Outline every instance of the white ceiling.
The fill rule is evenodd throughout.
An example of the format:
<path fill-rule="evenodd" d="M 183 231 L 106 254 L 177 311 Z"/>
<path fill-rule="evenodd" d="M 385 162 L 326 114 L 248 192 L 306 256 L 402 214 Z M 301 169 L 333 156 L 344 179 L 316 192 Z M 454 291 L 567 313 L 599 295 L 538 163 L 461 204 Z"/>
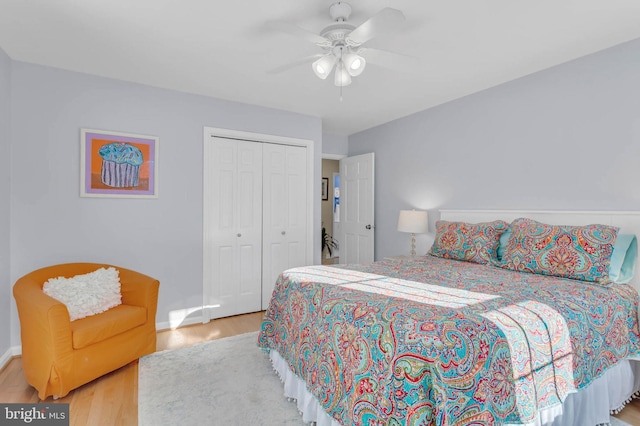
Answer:
<path fill-rule="evenodd" d="M 322 51 L 312 43 L 271 29 L 264 23 L 269 20 L 285 20 L 316 33 L 332 22 L 327 11 L 333 0 L 238 0 L 226 2 L 213 0 L 0 0 L 0 47 L 13 59 L 187 92 L 302 113 L 322 117 L 324 132 L 348 135 L 389 121 L 609 47 L 640 37 L 640 0 L 350 0 L 353 12 L 349 21 L 357 26 L 386 6 L 401 9 L 407 18 L 404 29 L 371 40 L 367 46 L 415 56 L 420 62 L 412 69 L 390 69 L 368 64 L 364 72 L 343 90 L 343 102 L 331 78 L 323 81 L 317 78 L 307 63 L 274 75 L 266 71 Z"/>

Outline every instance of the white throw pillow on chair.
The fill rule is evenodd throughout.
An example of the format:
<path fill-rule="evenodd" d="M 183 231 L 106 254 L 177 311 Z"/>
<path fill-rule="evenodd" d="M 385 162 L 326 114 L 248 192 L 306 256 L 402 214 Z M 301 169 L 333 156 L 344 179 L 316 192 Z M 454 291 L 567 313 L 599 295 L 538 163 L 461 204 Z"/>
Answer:
<path fill-rule="evenodd" d="M 66 305 L 71 321 L 100 313 L 121 304 L 121 287 L 119 279 L 119 271 L 112 267 L 106 268 L 101 268 L 93 272 L 68 278 L 63 277 L 51 278 L 43 286 L 44 293 L 58 300 Z"/>

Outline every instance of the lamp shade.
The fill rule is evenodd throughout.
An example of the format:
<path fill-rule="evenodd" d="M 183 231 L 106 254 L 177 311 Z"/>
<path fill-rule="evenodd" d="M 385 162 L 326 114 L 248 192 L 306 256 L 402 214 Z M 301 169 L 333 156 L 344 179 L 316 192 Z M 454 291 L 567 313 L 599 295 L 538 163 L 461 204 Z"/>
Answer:
<path fill-rule="evenodd" d="M 365 58 L 354 53 L 348 53 L 343 55 L 343 61 L 345 65 L 347 71 L 351 76 L 355 77 L 359 75 L 364 71 L 366 64 Z"/>
<path fill-rule="evenodd" d="M 312 67 L 314 72 L 318 77 L 322 79 L 326 79 L 331 72 L 334 66 L 336 61 L 336 57 L 331 53 L 323 56 L 314 62 L 313 61 Z"/>
<path fill-rule="evenodd" d="M 342 61 L 341 60 L 336 68 L 335 75 L 334 84 L 339 87 L 344 87 L 349 85 L 352 81 L 350 74 L 347 71 Z"/>
<path fill-rule="evenodd" d="M 411 210 L 401 210 L 399 215 L 398 224 L 398 231 L 417 234 L 418 233 L 426 233 L 428 230 L 428 216 L 427 211 Z"/>

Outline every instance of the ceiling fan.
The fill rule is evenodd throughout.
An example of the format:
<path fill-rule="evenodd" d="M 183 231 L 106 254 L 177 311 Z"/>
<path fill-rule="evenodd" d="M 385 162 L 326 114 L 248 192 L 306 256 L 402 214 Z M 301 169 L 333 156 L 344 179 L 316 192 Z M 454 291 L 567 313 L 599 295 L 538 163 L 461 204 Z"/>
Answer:
<path fill-rule="evenodd" d="M 323 53 L 310 56 L 290 64 L 273 69 L 269 73 L 276 73 L 305 63 L 312 62 L 312 69 L 319 78 L 326 79 L 335 68 L 334 85 L 341 87 L 347 86 L 352 83 L 352 78 L 360 75 L 364 70 L 367 62 L 376 63 L 380 65 L 394 67 L 401 59 L 409 57 L 395 53 L 362 46 L 380 33 L 398 29 L 405 20 L 404 14 L 399 10 L 387 7 L 383 9 L 360 25 L 356 26 L 347 21 L 353 9 L 347 2 L 337 1 L 330 6 L 329 13 L 334 23 L 330 24 L 317 34 L 285 21 L 271 21 L 267 23 L 273 28 L 303 38 L 322 48 Z"/>

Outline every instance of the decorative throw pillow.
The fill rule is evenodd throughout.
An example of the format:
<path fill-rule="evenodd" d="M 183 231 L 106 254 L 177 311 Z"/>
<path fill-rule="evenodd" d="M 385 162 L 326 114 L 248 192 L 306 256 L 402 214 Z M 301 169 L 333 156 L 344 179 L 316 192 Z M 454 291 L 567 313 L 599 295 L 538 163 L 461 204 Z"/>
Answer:
<path fill-rule="evenodd" d="M 58 300 L 66 305 L 71 321 L 100 313 L 121 304 L 121 289 L 118 270 L 112 267 L 107 268 L 101 268 L 93 272 L 68 278 L 62 277 L 49 279 L 43 286 L 44 293 Z"/>
<path fill-rule="evenodd" d="M 609 276 L 613 283 L 629 283 L 633 278 L 637 261 L 638 254 L 637 239 L 635 235 L 631 234 L 618 234 L 611 258 Z"/>
<path fill-rule="evenodd" d="M 504 250 L 508 242 L 511 235 L 511 229 L 508 227 L 501 235 L 499 240 L 499 244 L 497 250 L 497 260 L 499 261 L 501 260 L 504 253 Z"/>
<path fill-rule="evenodd" d="M 436 235 L 435 240 L 429 252 L 433 256 L 484 264 L 490 263 L 495 258 L 501 234 L 507 229 L 508 225 L 506 222 L 500 220 L 475 224 L 463 222 L 452 222 L 440 220 L 436 222 Z"/>
<path fill-rule="evenodd" d="M 513 221 L 509 226 L 511 235 L 505 245 L 501 261 L 495 263 L 502 268 L 546 275 L 550 275 L 605 284 L 610 284 L 609 272 L 611 257 L 619 228 L 610 226 L 596 224 L 583 226 L 557 226 L 545 224 L 526 218 L 520 218 Z"/>

